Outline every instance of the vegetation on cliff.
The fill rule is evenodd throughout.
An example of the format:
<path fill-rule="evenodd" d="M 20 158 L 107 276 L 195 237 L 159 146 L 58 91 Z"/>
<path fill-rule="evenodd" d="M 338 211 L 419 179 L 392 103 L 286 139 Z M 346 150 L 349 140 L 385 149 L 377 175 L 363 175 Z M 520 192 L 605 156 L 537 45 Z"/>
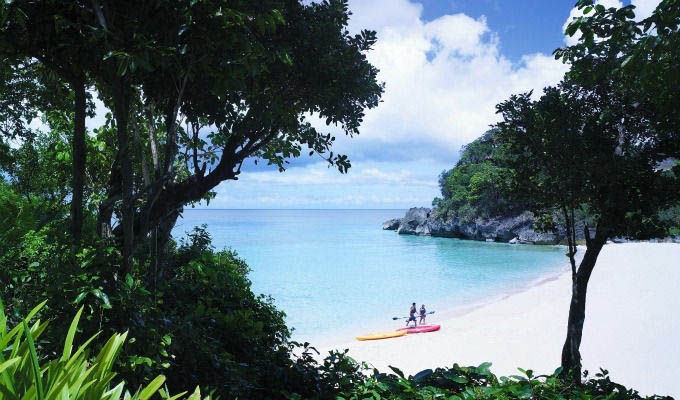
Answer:
<path fill-rule="evenodd" d="M 526 210 L 526 204 L 510 197 L 508 190 L 508 169 L 504 164 L 504 149 L 498 145 L 495 135 L 496 131 L 492 129 L 474 141 L 463 147 L 459 160 L 454 168 L 442 172 L 439 177 L 439 186 L 443 197 L 433 199 L 433 204 L 437 216 L 447 219 L 451 217 L 457 217 L 460 221 L 468 222 L 478 218 L 489 218 L 497 216 L 511 216 Z"/>

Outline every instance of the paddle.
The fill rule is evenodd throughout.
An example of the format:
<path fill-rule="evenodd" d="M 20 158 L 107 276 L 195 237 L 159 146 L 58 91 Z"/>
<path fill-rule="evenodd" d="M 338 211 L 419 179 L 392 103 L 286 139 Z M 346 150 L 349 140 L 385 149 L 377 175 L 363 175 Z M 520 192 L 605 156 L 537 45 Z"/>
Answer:
<path fill-rule="evenodd" d="M 392 319 L 394 320 L 403 319 L 407 319 L 410 317 L 393 317 Z M 432 314 L 436 312 L 434 311 L 429 311 L 431 312 L 427 312 L 426 315 Z M 416 318 L 420 317 L 418 316 L 420 315 L 416 315 Z"/>

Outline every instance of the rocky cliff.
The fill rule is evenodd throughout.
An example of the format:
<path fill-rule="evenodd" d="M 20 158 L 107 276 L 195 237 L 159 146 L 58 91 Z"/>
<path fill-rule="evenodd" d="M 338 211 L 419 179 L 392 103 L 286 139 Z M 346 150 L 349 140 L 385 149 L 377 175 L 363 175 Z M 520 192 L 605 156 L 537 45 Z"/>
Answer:
<path fill-rule="evenodd" d="M 432 209 L 426 208 L 410 208 L 403 218 L 386 221 L 383 225 L 384 230 L 396 230 L 398 234 L 404 234 L 467 239 L 471 240 L 539 244 L 558 244 L 565 238 L 565 232 L 545 233 L 539 232 L 533 229 L 534 218 L 529 211 L 516 216 L 489 219 L 485 220 L 481 219 L 470 222 L 465 222 L 455 218 L 444 220 L 435 216 Z M 583 240 L 583 228 L 577 230 L 579 234 L 576 239 Z"/>

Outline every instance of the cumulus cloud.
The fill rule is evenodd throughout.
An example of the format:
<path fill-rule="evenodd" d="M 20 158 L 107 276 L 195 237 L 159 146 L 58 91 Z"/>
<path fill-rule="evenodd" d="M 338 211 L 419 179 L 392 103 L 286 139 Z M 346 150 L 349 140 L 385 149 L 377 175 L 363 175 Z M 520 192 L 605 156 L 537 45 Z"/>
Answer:
<path fill-rule="evenodd" d="M 343 151 L 354 157 L 355 149 L 359 157 L 373 158 L 386 154 L 410 159 L 435 158 L 442 160 L 455 159 L 461 146 L 481 135 L 490 125 L 498 120 L 494 106 L 512 94 L 532 90 L 539 92 L 544 86 L 557 83 L 568 68 L 548 55 L 532 54 L 524 56 L 519 63 L 514 63 L 500 53 L 499 37 L 488 25 L 484 17 L 472 18 L 464 14 L 445 15 L 428 22 L 421 18 L 422 6 L 406 0 L 389 0 L 363 1 L 359 0 L 350 2 L 353 15 L 350 28 L 356 31 L 360 27 L 378 30 L 378 41 L 373 51 L 368 55 L 370 62 L 380 69 L 379 79 L 387 84 L 382 104 L 376 109 L 368 111 L 361 129 L 360 140 L 339 144 Z"/>

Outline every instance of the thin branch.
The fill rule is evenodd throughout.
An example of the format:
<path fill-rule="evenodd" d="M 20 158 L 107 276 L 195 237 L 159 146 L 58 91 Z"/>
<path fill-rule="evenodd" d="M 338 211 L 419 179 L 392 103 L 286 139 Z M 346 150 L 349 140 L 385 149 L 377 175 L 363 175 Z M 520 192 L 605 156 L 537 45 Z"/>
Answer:
<path fill-rule="evenodd" d="M 151 179 L 150 174 L 144 153 L 143 147 L 141 142 L 138 122 L 136 116 L 136 112 L 133 112 L 134 115 L 132 123 L 133 127 L 133 132 L 136 150 L 137 150 L 137 155 L 140 161 L 143 179 L 146 186 L 149 186 L 151 183 Z"/>
<path fill-rule="evenodd" d="M 198 174 L 200 170 L 199 168 L 198 161 L 198 143 L 199 125 L 196 123 L 192 123 L 191 126 L 193 133 L 193 160 L 194 174 Z"/>
<path fill-rule="evenodd" d="M 182 102 L 188 79 L 191 66 L 187 70 L 185 74 L 174 105 L 169 115 L 166 116 L 167 136 L 168 138 L 166 146 L 166 156 L 164 170 L 166 174 L 171 174 L 177 145 L 176 140 L 177 118 Z"/>
<path fill-rule="evenodd" d="M 99 0 L 91 0 L 94 10 L 97 16 L 98 20 L 100 24 L 104 29 L 104 30 L 108 30 L 106 19 L 102 10 Z"/>
<path fill-rule="evenodd" d="M 153 111 L 153 104 L 148 104 L 145 108 L 146 113 L 149 127 L 148 125 L 149 141 L 151 150 L 153 167 L 156 177 L 159 178 L 160 176 L 160 169 L 159 165 L 158 152 L 156 142 L 156 137 L 154 120 Z"/>

